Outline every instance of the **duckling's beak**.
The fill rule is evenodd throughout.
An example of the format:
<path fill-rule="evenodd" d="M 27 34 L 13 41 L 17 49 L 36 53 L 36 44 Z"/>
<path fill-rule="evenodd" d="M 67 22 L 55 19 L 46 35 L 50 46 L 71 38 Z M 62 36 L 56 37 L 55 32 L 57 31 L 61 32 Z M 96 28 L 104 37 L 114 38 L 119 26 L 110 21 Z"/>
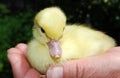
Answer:
<path fill-rule="evenodd" d="M 57 59 L 61 57 L 62 52 L 62 48 L 60 46 L 59 42 L 55 40 L 50 40 L 50 42 L 48 44 L 49 50 L 51 57 L 52 57 Z"/>

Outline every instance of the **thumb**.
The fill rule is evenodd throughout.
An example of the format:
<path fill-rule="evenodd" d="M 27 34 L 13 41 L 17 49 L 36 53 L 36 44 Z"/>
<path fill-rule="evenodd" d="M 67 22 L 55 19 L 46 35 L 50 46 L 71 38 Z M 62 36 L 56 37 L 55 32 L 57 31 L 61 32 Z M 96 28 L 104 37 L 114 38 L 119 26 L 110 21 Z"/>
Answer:
<path fill-rule="evenodd" d="M 99 56 L 89 57 L 84 59 L 78 60 L 70 61 L 60 66 L 50 67 L 47 72 L 47 78 L 115 78 L 120 77 L 120 48 L 116 48 L 112 49 L 108 52 L 104 54 Z M 112 52 L 114 51 L 119 51 L 117 52 Z"/>

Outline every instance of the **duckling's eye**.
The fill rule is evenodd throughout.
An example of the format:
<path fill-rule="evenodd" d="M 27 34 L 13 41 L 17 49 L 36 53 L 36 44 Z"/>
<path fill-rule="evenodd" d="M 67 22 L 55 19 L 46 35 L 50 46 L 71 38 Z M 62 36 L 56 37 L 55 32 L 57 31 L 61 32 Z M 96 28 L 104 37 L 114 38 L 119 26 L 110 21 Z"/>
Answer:
<path fill-rule="evenodd" d="M 45 32 L 43 28 L 42 27 L 41 30 L 44 34 Z"/>

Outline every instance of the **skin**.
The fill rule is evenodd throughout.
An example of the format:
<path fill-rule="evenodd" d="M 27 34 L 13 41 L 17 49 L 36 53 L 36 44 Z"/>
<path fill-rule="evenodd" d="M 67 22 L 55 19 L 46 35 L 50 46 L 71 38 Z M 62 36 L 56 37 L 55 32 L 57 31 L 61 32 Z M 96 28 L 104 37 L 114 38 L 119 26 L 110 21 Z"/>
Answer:
<path fill-rule="evenodd" d="M 115 47 L 111 49 L 105 53 L 101 55 L 97 56 L 89 57 L 83 59 L 70 61 L 62 65 L 57 66 L 53 67 L 49 67 L 49 69 L 47 71 L 46 75 L 42 75 L 29 65 L 29 64 L 26 58 L 26 51 L 27 45 L 23 43 L 19 43 L 16 47 L 8 49 L 8 58 L 11 64 L 13 72 L 14 78 L 47 78 L 45 77 L 50 78 L 120 78 L 120 47 Z"/>

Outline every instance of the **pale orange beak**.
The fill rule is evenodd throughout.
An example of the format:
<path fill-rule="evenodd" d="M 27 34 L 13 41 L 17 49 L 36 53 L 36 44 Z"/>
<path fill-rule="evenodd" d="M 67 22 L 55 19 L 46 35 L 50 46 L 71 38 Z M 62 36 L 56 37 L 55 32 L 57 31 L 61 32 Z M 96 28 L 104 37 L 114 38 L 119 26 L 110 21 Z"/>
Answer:
<path fill-rule="evenodd" d="M 62 54 L 62 48 L 60 46 L 59 42 L 55 40 L 50 40 L 50 42 L 48 44 L 49 50 L 51 57 L 56 58 L 60 58 Z"/>

